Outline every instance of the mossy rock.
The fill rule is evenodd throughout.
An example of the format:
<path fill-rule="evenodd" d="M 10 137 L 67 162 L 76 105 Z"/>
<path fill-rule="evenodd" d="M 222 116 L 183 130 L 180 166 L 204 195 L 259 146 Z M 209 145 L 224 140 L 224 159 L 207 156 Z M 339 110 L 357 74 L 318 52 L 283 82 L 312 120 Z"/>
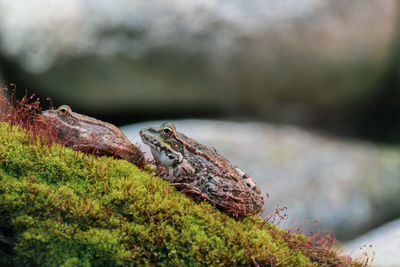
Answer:
<path fill-rule="evenodd" d="M 25 130 L 0 122 L 0 265 L 35 266 L 94 266 L 151 265 L 195 266 L 202 265 L 249 265 L 254 264 L 288 266 L 315 266 L 331 264 L 360 265 L 347 258 L 342 258 L 332 251 L 323 251 L 318 246 L 314 249 L 301 245 L 309 242 L 305 236 L 291 233 L 268 224 L 258 217 L 253 216 L 238 220 L 224 214 L 208 203 L 194 200 L 177 191 L 166 182 L 149 174 L 126 161 L 84 154 L 56 144 L 48 145 L 44 140 L 32 138 Z"/>

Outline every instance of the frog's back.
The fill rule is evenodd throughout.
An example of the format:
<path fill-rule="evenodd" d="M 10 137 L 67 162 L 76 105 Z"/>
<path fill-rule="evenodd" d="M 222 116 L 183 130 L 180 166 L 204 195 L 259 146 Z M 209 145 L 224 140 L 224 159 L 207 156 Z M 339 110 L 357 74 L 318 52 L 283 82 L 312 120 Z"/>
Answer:
<path fill-rule="evenodd" d="M 195 151 L 191 151 L 191 152 L 202 155 L 204 157 L 208 160 L 211 161 L 221 169 L 224 173 L 228 173 L 234 176 L 239 176 L 239 174 L 234 166 L 223 156 L 217 152 L 215 148 L 204 145 L 199 143 L 193 139 L 188 137 L 187 136 L 183 134 L 178 132 L 177 134 L 178 139 L 182 140 L 186 140 L 188 144 L 187 148 L 189 149 L 193 149 L 193 148 L 198 151 L 198 153 Z"/>
<path fill-rule="evenodd" d="M 103 130 L 104 131 L 110 131 L 114 136 L 118 136 L 127 139 L 116 126 L 110 123 L 99 120 L 82 114 L 78 115 L 82 118 L 80 121 L 81 124 L 85 124 L 86 125 L 81 125 L 82 129 L 84 129 L 88 131 L 91 131 L 97 134 Z"/>

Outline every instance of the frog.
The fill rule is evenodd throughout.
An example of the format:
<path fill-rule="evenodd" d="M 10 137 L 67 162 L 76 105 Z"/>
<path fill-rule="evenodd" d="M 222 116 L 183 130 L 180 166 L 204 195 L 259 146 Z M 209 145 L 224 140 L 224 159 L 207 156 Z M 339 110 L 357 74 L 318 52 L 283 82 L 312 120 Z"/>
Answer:
<path fill-rule="evenodd" d="M 179 190 L 189 195 L 203 199 L 210 202 L 221 210 L 235 217 L 243 217 L 253 215 L 261 214 L 263 209 L 264 200 L 260 189 L 249 175 L 241 169 L 235 166 L 213 148 L 198 142 L 182 133 L 177 131 L 175 126 L 172 122 L 167 122 L 158 127 L 148 127 L 140 130 L 139 134 L 144 144 L 148 146 L 154 158 L 156 167 L 159 170 L 158 175 L 163 179 L 168 181 Z"/>
<path fill-rule="evenodd" d="M 73 149 L 98 155 L 115 156 L 113 157 L 124 159 L 138 166 L 142 166 L 145 164 L 143 152 L 136 146 L 129 141 L 129 140 L 115 125 L 81 114 L 72 111 L 71 107 L 67 105 L 60 105 L 57 110 L 51 109 L 42 111 L 41 116 L 42 120 L 50 127 L 54 127 L 56 135 L 56 139 L 64 145 Z"/>

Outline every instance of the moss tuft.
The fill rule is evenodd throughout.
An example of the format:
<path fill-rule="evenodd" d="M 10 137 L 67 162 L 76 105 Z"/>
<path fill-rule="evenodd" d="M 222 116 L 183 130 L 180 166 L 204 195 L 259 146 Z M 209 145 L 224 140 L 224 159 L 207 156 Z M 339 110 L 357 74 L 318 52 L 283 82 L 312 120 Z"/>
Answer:
<path fill-rule="evenodd" d="M 96 157 L 71 150 L 56 144 L 48 146 L 45 141 L 29 137 L 25 130 L 0 122 L 0 263 L 9 265 L 74 266 L 165 265 L 191 266 L 206 265 L 248 265 L 257 263 L 286 266 L 315 266 L 331 264 L 360 265 L 347 258 L 338 257 L 334 252 L 306 246 L 308 241 L 306 237 L 279 229 L 254 216 L 239 221 L 222 213 L 206 202 L 196 202 L 170 187 L 167 182 L 152 176 L 126 161 L 105 157 Z"/>

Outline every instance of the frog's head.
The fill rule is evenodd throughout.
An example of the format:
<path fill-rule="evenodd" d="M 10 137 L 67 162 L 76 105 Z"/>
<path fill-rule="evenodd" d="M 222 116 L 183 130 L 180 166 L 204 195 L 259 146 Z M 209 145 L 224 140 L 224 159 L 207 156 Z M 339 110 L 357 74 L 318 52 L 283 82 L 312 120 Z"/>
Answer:
<path fill-rule="evenodd" d="M 181 163 L 184 157 L 183 154 L 184 146 L 176 137 L 177 132 L 174 123 L 164 123 L 159 127 L 152 127 L 144 128 L 140 130 L 140 136 L 143 142 L 150 147 L 152 153 L 155 159 L 160 162 L 160 165 L 167 167 L 177 164 Z"/>
<path fill-rule="evenodd" d="M 56 119 L 56 118 L 60 119 L 64 119 L 69 116 L 72 112 L 71 108 L 67 105 L 62 105 L 56 110 L 52 109 L 43 111 L 41 115 L 43 116 L 43 117 Z"/>
<path fill-rule="evenodd" d="M 72 126 L 77 124 L 76 120 L 73 115 L 71 108 L 67 105 L 62 105 L 56 110 L 47 110 L 43 111 L 41 115 L 43 118 L 53 120 L 56 127 L 57 128 L 67 128 L 72 127 Z"/>

